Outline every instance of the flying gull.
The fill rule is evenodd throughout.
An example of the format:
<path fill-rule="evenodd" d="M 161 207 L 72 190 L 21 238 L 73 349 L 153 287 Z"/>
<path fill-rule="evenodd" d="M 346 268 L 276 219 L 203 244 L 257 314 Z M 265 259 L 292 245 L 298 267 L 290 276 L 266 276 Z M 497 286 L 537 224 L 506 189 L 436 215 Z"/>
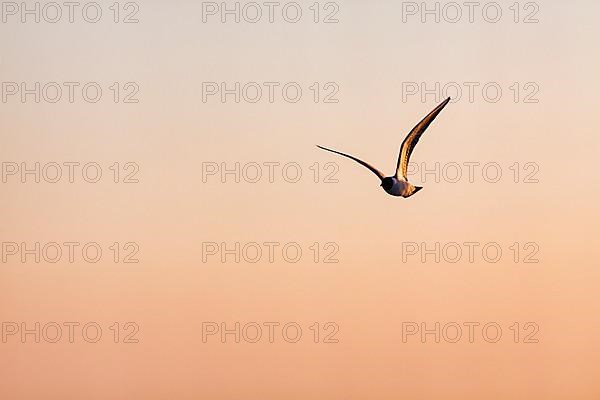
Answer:
<path fill-rule="evenodd" d="M 335 153 L 351 159 L 357 162 L 372 171 L 381 181 L 381 187 L 389 194 L 395 196 L 400 196 L 406 198 L 411 196 L 423 188 L 419 186 L 415 186 L 408 182 L 407 171 L 409 160 L 412 153 L 421 136 L 437 116 L 448 103 L 450 99 L 449 97 L 435 108 L 413 128 L 404 140 L 401 146 L 396 168 L 396 172 L 394 176 L 386 177 L 379 170 L 367 163 L 353 156 L 318 145 L 321 149 Z"/>

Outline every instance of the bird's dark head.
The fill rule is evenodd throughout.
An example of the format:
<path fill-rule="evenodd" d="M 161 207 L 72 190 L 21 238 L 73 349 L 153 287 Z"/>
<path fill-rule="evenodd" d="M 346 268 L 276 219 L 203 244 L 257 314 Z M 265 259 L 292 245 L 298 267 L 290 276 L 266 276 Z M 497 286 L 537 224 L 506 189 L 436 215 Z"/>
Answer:
<path fill-rule="evenodd" d="M 394 181 L 393 180 L 391 177 L 387 177 L 383 179 L 381 185 L 385 190 L 390 190 L 393 186 Z"/>

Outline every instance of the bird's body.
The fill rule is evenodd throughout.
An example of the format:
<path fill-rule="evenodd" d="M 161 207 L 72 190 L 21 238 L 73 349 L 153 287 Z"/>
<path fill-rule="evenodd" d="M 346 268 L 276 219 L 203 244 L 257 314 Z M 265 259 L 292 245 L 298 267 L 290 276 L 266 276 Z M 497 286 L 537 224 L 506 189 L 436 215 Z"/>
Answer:
<path fill-rule="evenodd" d="M 416 186 L 408 182 L 407 174 L 408 164 L 410 156 L 421 136 L 431 123 L 448 103 L 451 100 L 448 98 L 439 105 L 417 124 L 406 137 L 401 146 L 395 175 L 386 177 L 379 170 L 367 163 L 353 156 L 317 145 L 321 149 L 335 153 L 351 159 L 366 167 L 381 179 L 381 186 L 389 195 L 408 198 L 423 188 Z"/>
<path fill-rule="evenodd" d="M 401 179 L 397 179 L 396 177 L 387 177 L 382 180 L 381 186 L 387 193 L 393 196 L 397 196 L 406 198 L 410 196 L 420 189 L 420 187 L 417 187 L 408 182 Z"/>

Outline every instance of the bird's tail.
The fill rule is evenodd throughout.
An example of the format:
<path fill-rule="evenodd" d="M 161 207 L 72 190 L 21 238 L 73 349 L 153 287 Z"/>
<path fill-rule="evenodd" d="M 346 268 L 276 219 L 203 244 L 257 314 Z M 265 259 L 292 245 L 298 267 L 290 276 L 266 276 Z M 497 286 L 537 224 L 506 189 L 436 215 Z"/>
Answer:
<path fill-rule="evenodd" d="M 412 191 L 411 196 L 415 194 L 422 189 L 423 189 L 423 187 L 417 186 L 415 186 L 413 192 Z"/>

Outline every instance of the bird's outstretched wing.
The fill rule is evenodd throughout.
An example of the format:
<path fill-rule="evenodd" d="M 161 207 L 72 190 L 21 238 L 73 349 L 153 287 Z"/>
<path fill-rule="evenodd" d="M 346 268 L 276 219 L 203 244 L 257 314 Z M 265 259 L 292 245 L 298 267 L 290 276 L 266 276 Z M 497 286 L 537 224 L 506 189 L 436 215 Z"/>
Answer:
<path fill-rule="evenodd" d="M 431 123 L 448 103 L 450 100 L 450 96 L 434 109 L 413 128 L 404 140 L 401 146 L 396 171 L 396 178 L 402 178 L 407 181 L 407 170 L 410 157 L 421 136 Z"/>
<path fill-rule="evenodd" d="M 339 152 L 335 150 L 330 149 L 317 145 L 317 147 L 322 149 L 328 151 L 344 156 L 353 160 L 364 166 L 370 170 L 379 177 L 380 180 L 384 180 L 385 175 L 378 170 L 374 167 L 367 163 L 357 158 L 350 155 Z"/>

